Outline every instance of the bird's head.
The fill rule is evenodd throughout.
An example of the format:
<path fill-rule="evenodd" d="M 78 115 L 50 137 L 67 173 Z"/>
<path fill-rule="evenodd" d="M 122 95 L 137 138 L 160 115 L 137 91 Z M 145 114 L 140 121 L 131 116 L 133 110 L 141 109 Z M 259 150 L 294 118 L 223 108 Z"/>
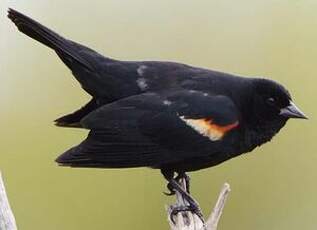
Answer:
<path fill-rule="evenodd" d="M 295 118 L 308 119 L 305 115 L 293 102 L 289 92 L 280 84 L 271 80 L 263 79 L 254 79 L 253 103 L 253 114 L 255 114 L 257 119 L 264 121 L 269 122 L 279 121 L 284 123 L 290 118 Z"/>

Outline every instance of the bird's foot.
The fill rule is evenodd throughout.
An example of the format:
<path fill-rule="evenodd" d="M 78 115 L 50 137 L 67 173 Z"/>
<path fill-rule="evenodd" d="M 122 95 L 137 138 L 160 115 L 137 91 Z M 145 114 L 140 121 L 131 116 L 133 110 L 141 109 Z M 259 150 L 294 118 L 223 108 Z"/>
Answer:
<path fill-rule="evenodd" d="M 197 205 L 179 206 L 175 206 L 171 208 L 170 214 L 170 218 L 175 225 L 175 221 L 174 217 L 175 217 L 179 214 L 177 213 L 182 213 L 183 217 L 187 217 L 186 218 L 190 223 L 189 218 L 186 212 L 190 212 L 198 216 L 198 218 L 202 221 L 203 225 L 205 223 L 204 220 L 203 215 L 200 209 Z"/>
<path fill-rule="evenodd" d="M 189 211 L 197 215 L 201 220 L 204 223 L 203 215 L 200 208 L 198 204 L 193 197 L 184 190 L 182 186 L 178 184 L 178 183 L 175 179 L 171 179 L 169 182 L 169 186 L 173 189 L 174 193 L 177 191 L 181 196 L 184 201 L 185 204 L 188 203 L 188 205 L 184 205 L 176 207 L 175 208 L 171 213 L 173 213 L 173 215 L 177 214 L 179 212 L 185 211 Z"/>

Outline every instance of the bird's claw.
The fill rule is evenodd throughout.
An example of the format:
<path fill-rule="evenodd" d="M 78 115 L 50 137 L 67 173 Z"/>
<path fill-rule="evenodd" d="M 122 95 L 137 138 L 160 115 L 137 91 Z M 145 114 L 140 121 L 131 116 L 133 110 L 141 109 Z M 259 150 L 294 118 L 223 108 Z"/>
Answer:
<path fill-rule="evenodd" d="M 176 194 L 175 190 L 171 184 L 172 183 L 168 183 L 167 186 L 167 190 L 168 188 L 169 192 L 164 192 L 162 193 L 168 196 L 171 196 Z"/>
<path fill-rule="evenodd" d="M 171 196 L 175 195 L 175 192 L 173 191 L 169 191 L 171 192 L 163 192 L 163 194 L 167 196 Z"/>
<path fill-rule="evenodd" d="M 198 218 L 202 221 L 203 225 L 205 223 L 202 212 L 201 211 L 199 208 L 191 205 L 187 205 L 189 206 L 178 206 L 172 207 L 172 209 L 170 213 L 170 220 L 174 223 L 172 224 L 176 224 L 174 218 L 178 213 L 183 212 L 190 212 L 198 216 Z M 188 218 L 187 214 L 184 213 L 187 217 Z"/>

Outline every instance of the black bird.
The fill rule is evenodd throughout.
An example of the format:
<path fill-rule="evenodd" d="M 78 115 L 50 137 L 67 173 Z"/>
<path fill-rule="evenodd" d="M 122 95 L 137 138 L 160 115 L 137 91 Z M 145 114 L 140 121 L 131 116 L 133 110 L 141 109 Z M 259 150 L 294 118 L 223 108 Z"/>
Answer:
<path fill-rule="evenodd" d="M 28 17 L 10 8 L 7 15 L 15 24 L 20 31 L 54 50 L 60 58 L 70 69 L 85 91 L 93 98 L 81 109 L 56 120 L 56 126 L 84 128 L 90 130 L 88 137 L 81 143 L 59 156 L 56 161 L 62 166 L 81 167 L 112 168 L 147 167 L 160 169 L 167 180 L 171 191 L 178 190 L 188 199 L 191 209 L 198 209 L 188 193 L 177 184 L 177 180 L 186 176 L 186 172 L 192 171 L 214 166 L 241 154 L 248 152 L 268 141 L 283 127 L 289 118 L 306 118 L 304 114 L 295 106 L 288 91 L 281 85 L 271 80 L 255 78 L 247 78 L 173 62 L 142 61 L 119 61 L 104 56 L 91 49 L 63 37 Z"/>

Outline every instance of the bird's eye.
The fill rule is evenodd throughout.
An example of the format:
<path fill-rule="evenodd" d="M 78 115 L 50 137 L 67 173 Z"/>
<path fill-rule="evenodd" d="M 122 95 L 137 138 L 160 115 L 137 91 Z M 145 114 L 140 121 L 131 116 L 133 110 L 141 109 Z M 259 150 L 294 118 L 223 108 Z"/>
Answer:
<path fill-rule="evenodd" d="M 274 105 L 275 103 L 275 99 L 272 97 L 271 97 L 266 100 L 269 105 Z"/>

